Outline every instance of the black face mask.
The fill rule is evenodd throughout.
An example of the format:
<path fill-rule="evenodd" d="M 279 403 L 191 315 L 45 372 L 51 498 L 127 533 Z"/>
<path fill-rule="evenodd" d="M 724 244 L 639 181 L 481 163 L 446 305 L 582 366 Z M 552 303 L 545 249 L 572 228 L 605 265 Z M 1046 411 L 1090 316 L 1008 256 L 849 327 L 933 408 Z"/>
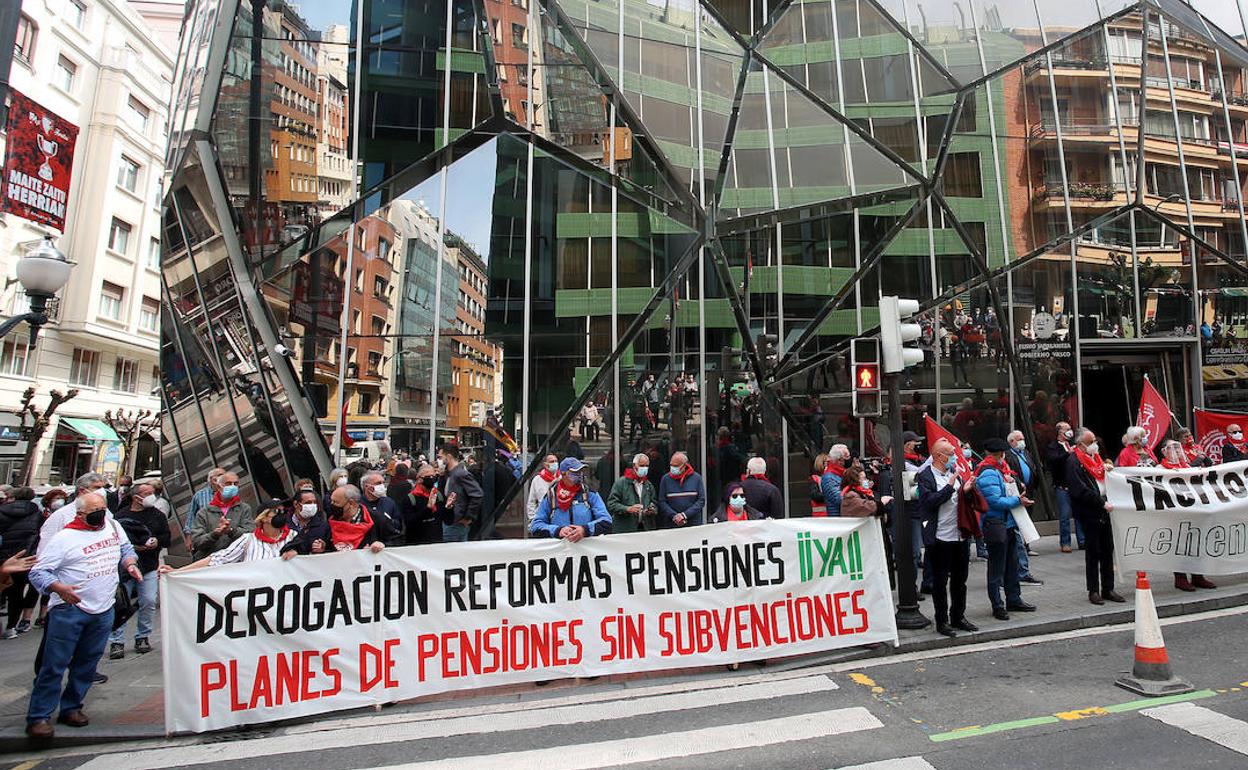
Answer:
<path fill-rule="evenodd" d="M 345 511 L 344 507 L 331 503 L 328 507 L 328 511 L 331 517 L 337 518 L 341 518 Z"/>
<path fill-rule="evenodd" d="M 85 517 L 85 521 L 88 526 L 95 528 L 101 528 L 105 521 L 107 510 L 103 508 L 87 513 Z"/>
<path fill-rule="evenodd" d="M 283 511 L 273 515 L 270 520 L 270 525 L 274 528 L 279 530 L 287 526 L 289 520 L 289 516 L 287 512 Z"/>
<path fill-rule="evenodd" d="M 435 483 L 435 479 L 432 477 L 425 477 L 420 480 L 422 486 L 428 489 L 433 487 Z"/>

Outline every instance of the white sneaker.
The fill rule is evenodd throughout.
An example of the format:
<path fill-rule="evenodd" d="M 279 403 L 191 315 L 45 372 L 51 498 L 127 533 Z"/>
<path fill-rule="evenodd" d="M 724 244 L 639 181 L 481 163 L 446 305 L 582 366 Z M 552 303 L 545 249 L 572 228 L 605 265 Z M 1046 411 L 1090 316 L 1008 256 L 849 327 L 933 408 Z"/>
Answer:
<path fill-rule="evenodd" d="M 16 638 L 18 634 L 15 628 L 9 628 L 4 631 L 2 635 L 0 635 L 0 639 L 8 640 Z"/>

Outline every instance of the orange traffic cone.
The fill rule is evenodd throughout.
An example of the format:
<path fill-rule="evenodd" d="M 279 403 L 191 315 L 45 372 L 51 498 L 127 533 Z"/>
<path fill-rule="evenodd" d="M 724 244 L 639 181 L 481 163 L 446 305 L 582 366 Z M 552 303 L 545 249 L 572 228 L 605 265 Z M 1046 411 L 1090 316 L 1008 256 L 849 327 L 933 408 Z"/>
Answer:
<path fill-rule="evenodd" d="M 1180 694 L 1193 691 L 1194 687 L 1189 683 L 1173 675 L 1162 635 L 1153 597 L 1146 573 L 1138 571 L 1135 598 L 1135 642 L 1134 665 L 1131 675 L 1120 677 L 1115 684 L 1133 692 L 1151 697 Z"/>

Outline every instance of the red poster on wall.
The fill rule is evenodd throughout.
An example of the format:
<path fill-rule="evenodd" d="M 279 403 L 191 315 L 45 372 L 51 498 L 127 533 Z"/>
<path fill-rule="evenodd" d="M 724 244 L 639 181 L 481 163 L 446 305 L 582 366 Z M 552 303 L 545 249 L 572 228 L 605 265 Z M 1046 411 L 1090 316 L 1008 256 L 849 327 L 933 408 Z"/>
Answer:
<path fill-rule="evenodd" d="M 4 178 L 0 193 L 3 210 L 63 231 L 78 127 L 56 115 L 17 91 L 10 89 L 11 97 L 7 127 L 7 145 L 5 157 Z"/>

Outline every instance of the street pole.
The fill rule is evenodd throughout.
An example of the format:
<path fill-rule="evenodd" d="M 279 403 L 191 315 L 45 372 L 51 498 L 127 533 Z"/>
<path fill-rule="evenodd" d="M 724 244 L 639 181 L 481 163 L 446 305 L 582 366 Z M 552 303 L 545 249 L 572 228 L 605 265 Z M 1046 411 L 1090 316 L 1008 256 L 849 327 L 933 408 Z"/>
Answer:
<path fill-rule="evenodd" d="M 931 621 L 920 612 L 913 555 L 912 526 L 905 506 L 904 472 L 905 462 L 903 445 L 901 441 L 903 426 L 900 391 L 900 373 L 887 376 L 890 421 L 893 483 L 893 515 L 898 524 L 896 528 L 895 559 L 897 575 L 898 604 L 896 614 L 896 624 L 899 629 L 922 629 L 930 625 Z"/>

